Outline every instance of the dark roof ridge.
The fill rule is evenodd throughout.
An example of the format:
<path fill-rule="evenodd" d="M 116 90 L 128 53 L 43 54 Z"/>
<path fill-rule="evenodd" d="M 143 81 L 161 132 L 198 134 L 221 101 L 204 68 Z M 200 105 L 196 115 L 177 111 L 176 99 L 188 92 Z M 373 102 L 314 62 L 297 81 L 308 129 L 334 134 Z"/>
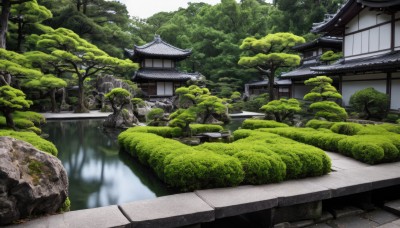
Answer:
<path fill-rule="evenodd" d="M 144 49 L 149 47 L 155 44 L 160 43 L 161 43 L 175 49 L 179 51 L 186 52 L 191 52 L 191 49 L 182 49 L 174 46 L 164 41 L 160 36 L 161 35 L 155 35 L 153 41 L 146 44 L 139 46 L 135 45 L 133 46 L 137 49 Z"/>

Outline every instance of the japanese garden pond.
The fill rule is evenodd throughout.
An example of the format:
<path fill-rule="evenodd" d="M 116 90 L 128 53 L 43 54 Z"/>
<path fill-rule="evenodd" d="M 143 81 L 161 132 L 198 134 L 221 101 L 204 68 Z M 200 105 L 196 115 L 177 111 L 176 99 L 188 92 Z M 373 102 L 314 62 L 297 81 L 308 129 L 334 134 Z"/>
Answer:
<path fill-rule="evenodd" d="M 58 149 L 58 157 L 62 162 L 68 174 L 69 180 L 69 196 L 71 200 L 71 210 L 85 209 L 118 204 L 140 200 L 155 198 L 161 196 L 177 193 L 177 191 L 169 188 L 148 168 L 135 161 L 132 157 L 125 153 L 119 153 L 119 147 L 116 139 L 117 133 L 105 133 L 101 125 L 104 120 L 98 119 L 85 119 L 83 120 L 66 120 L 48 121 L 42 130 L 49 135 L 48 140 L 54 143 Z M 231 123 L 226 126 L 226 129 L 233 130 L 237 129 L 241 124 L 244 119 L 234 119 Z"/>

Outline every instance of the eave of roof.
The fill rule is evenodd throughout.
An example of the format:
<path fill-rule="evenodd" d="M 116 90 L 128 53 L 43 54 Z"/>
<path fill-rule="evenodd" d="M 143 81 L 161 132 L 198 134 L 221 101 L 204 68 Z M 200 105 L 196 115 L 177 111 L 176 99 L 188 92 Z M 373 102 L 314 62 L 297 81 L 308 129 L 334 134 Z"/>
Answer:
<path fill-rule="evenodd" d="M 400 0 L 357 0 L 357 2 L 369 7 L 379 8 L 382 7 L 390 7 L 400 5 Z"/>
<path fill-rule="evenodd" d="M 289 79 L 277 79 L 279 80 L 275 80 L 274 83 L 276 85 L 291 85 L 292 83 L 293 82 Z M 267 78 L 266 80 L 254 82 L 252 83 L 248 83 L 245 85 L 254 86 L 267 86 L 269 81 L 268 80 Z"/>
<path fill-rule="evenodd" d="M 320 37 L 320 38 L 313 40 L 313 41 L 298 45 L 293 47 L 292 49 L 298 51 L 302 51 L 313 48 L 318 47 L 329 47 L 336 48 L 340 49 L 342 47 L 343 41 L 342 39 L 335 37 Z"/>
<path fill-rule="evenodd" d="M 162 40 L 159 36 L 155 36 L 155 39 L 151 42 L 141 46 L 134 46 L 134 56 L 138 56 L 159 57 L 168 57 L 183 58 L 187 57 L 191 55 L 191 50 L 183 49 L 178 48 Z"/>
<path fill-rule="evenodd" d="M 140 79 L 153 80 L 175 81 L 185 81 L 193 79 L 194 80 L 201 76 L 200 75 L 199 73 L 190 73 L 180 72 L 175 70 L 155 69 L 141 69 L 132 77 L 133 81 L 139 81 Z"/>
<path fill-rule="evenodd" d="M 284 73 L 280 76 L 283 78 L 291 78 L 304 77 L 317 76 L 318 74 L 317 72 L 310 70 L 310 68 L 316 66 L 314 65 L 304 65 L 302 66 L 301 66 L 292 71 Z"/>
<path fill-rule="evenodd" d="M 362 5 L 358 4 L 356 0 L 348 0 L 338 11 L 333 17 L 328 20 L 325 21 L 320 23 L 314 23 L 313 27 L 311 31 L 311 32 L 316 33 L 324 33 L 327 35 L 338 36 L 342 35 L 343 31 L 343 27 L 356 15 L 362 10 Z"/>
<path fill-rule="evenodd" d="M 387 70 L 400 70 L 400 51 L 395 51 L 397 52 L 392 52 L 380 55 L 373 57 L 369 57 L 358 59 L 347 61 L 343 60 L 329 66 L 325 66 L 311 67 L 311 70 L 321 73 L 341 73 L 360 72 L 364 72 L 374 70 L 382 71 Z"/>

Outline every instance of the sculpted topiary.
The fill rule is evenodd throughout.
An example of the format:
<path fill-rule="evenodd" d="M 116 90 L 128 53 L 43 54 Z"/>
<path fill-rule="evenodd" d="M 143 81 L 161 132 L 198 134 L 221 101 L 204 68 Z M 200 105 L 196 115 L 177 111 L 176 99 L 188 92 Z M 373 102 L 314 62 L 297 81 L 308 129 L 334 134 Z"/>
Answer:
<path fill-rule="evenodd" d="M 309 93 L 304 96 L 304 100 L 315 102 L 310 105 L 310 109 L 315 112 L 315 117 L 319 118 L 323 118 L 329 121 L 333 121 L 338 122 L 347 119 L 347 113 L 344 108 L 338 105 L 335 101 L 342 98 L 341 94 L 337 91 L 335 87 L 331 85 L 333 81 L 332 79 L 326 76 L 316 76 L 318 77 L 308 79 L 304 83 L 309 86 L 315 86 Z"/>

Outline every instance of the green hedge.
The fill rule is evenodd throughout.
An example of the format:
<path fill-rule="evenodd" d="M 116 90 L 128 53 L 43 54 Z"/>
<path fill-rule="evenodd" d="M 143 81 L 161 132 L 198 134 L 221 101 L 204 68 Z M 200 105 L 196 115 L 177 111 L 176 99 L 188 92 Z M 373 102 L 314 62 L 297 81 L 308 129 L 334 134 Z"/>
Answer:
<path fill-rule="evenodd" d="M 11 130 L 0 130 L 0 136 L 6 136 L 13 137 L 13 138 L 25 141 L 31 144 L 38 149 L 42 151 L 52 155 L 57 156 L 58 152 L 57 149 L 54 144 L 42 138 L 36 134 L 31 132 L 19 132 Z"/>
<path fill-rule="evenodd" d="M 206 188 L 234 186 L 240 184 L 261 184 L 277 182 L 287 179 L 321 175 L 329 173 L 331 165 L 329 157 L 320 149 L 291 140 L 272 133 L 250 130 L 239 130 L 234 132 L 236 141 L 228 144 L 222 143 L 207 143 L 193 147 L 185 145 L 175 140 L 166 138 L 150 133 L 138 131 L 134 127 L 122 132 L 118 137 L 121 148 L 138 159 L 141 163 L 151 167 L 158 176 L 167 184 L 185 191 Z"/>
<path fill-rule="evenodd" d="M 321 128 L 330 129 L 335 122 L 331 122 L 323 120 L 319 120 L 313 119 L 307 122 L 306 127 L 317 129 Z"/>
<path fill-rule="evenodd" d="M 242 124 L 242 128 L 245 129 L 250 129 L 269 128 L 273 128 L 284 127 L 288 127 L 288 125 L 283 123 L 281 123 L 271 120 L 264 120 L 250 119 L 246 119 Z"/>
<path fill-rule="evenodd" d="M 355 135 L 365 127 L 361 124 L 349 122 L 336 122 L 338 123 L 334 123 L 331 127 L 330 130 L 335 133 L 347 135 Z"/>
<path fill-rule="evenodd" d="M 219 132 L 224 130 L 224 128 L 223 127 L 219 125 L 207 124 L 190 124 L 190 128 L 192 132 L 193 135 L 199 134 L 207 132 Z"/>
<path fill-rule="evenodd" d="M 338 152 L 347 156 L 349 156 L 366 163 L 371 164 L 396 161 L 400 159 L 400 135 L 388 132 L 390 134 L 377 135 L 375 127 L 369 127 L 367 126 L 357 133 L 365 133 L 366 129 L 371 128 L 371 132 L 375 132 L 375 134 L 371 134 L 348 136 L 326 131 L 321 131 L 309 128 L 286 128 L 262 129 L 260 130 L 271 132 L 277 134 L 311 145 L 315 146 L 328 151 Z"/>
<path fill-rule="evenodd" d="M 181 128 L 177 127 L 173 127 L 165 126 L 161 127 L 155 126 L 139 126 L 128 129 L 128 131 L 133 132 L 151 133 L 160 136 L 167 138 L 174 138 L 182 136 L 182 132 Z M 223 130 L 223 127 L 219 125 L 205 124 L 191 124 L 190 127 L 193 135 L 194 134 L 198 134 L 206 132 L 219 132 Z"/>

